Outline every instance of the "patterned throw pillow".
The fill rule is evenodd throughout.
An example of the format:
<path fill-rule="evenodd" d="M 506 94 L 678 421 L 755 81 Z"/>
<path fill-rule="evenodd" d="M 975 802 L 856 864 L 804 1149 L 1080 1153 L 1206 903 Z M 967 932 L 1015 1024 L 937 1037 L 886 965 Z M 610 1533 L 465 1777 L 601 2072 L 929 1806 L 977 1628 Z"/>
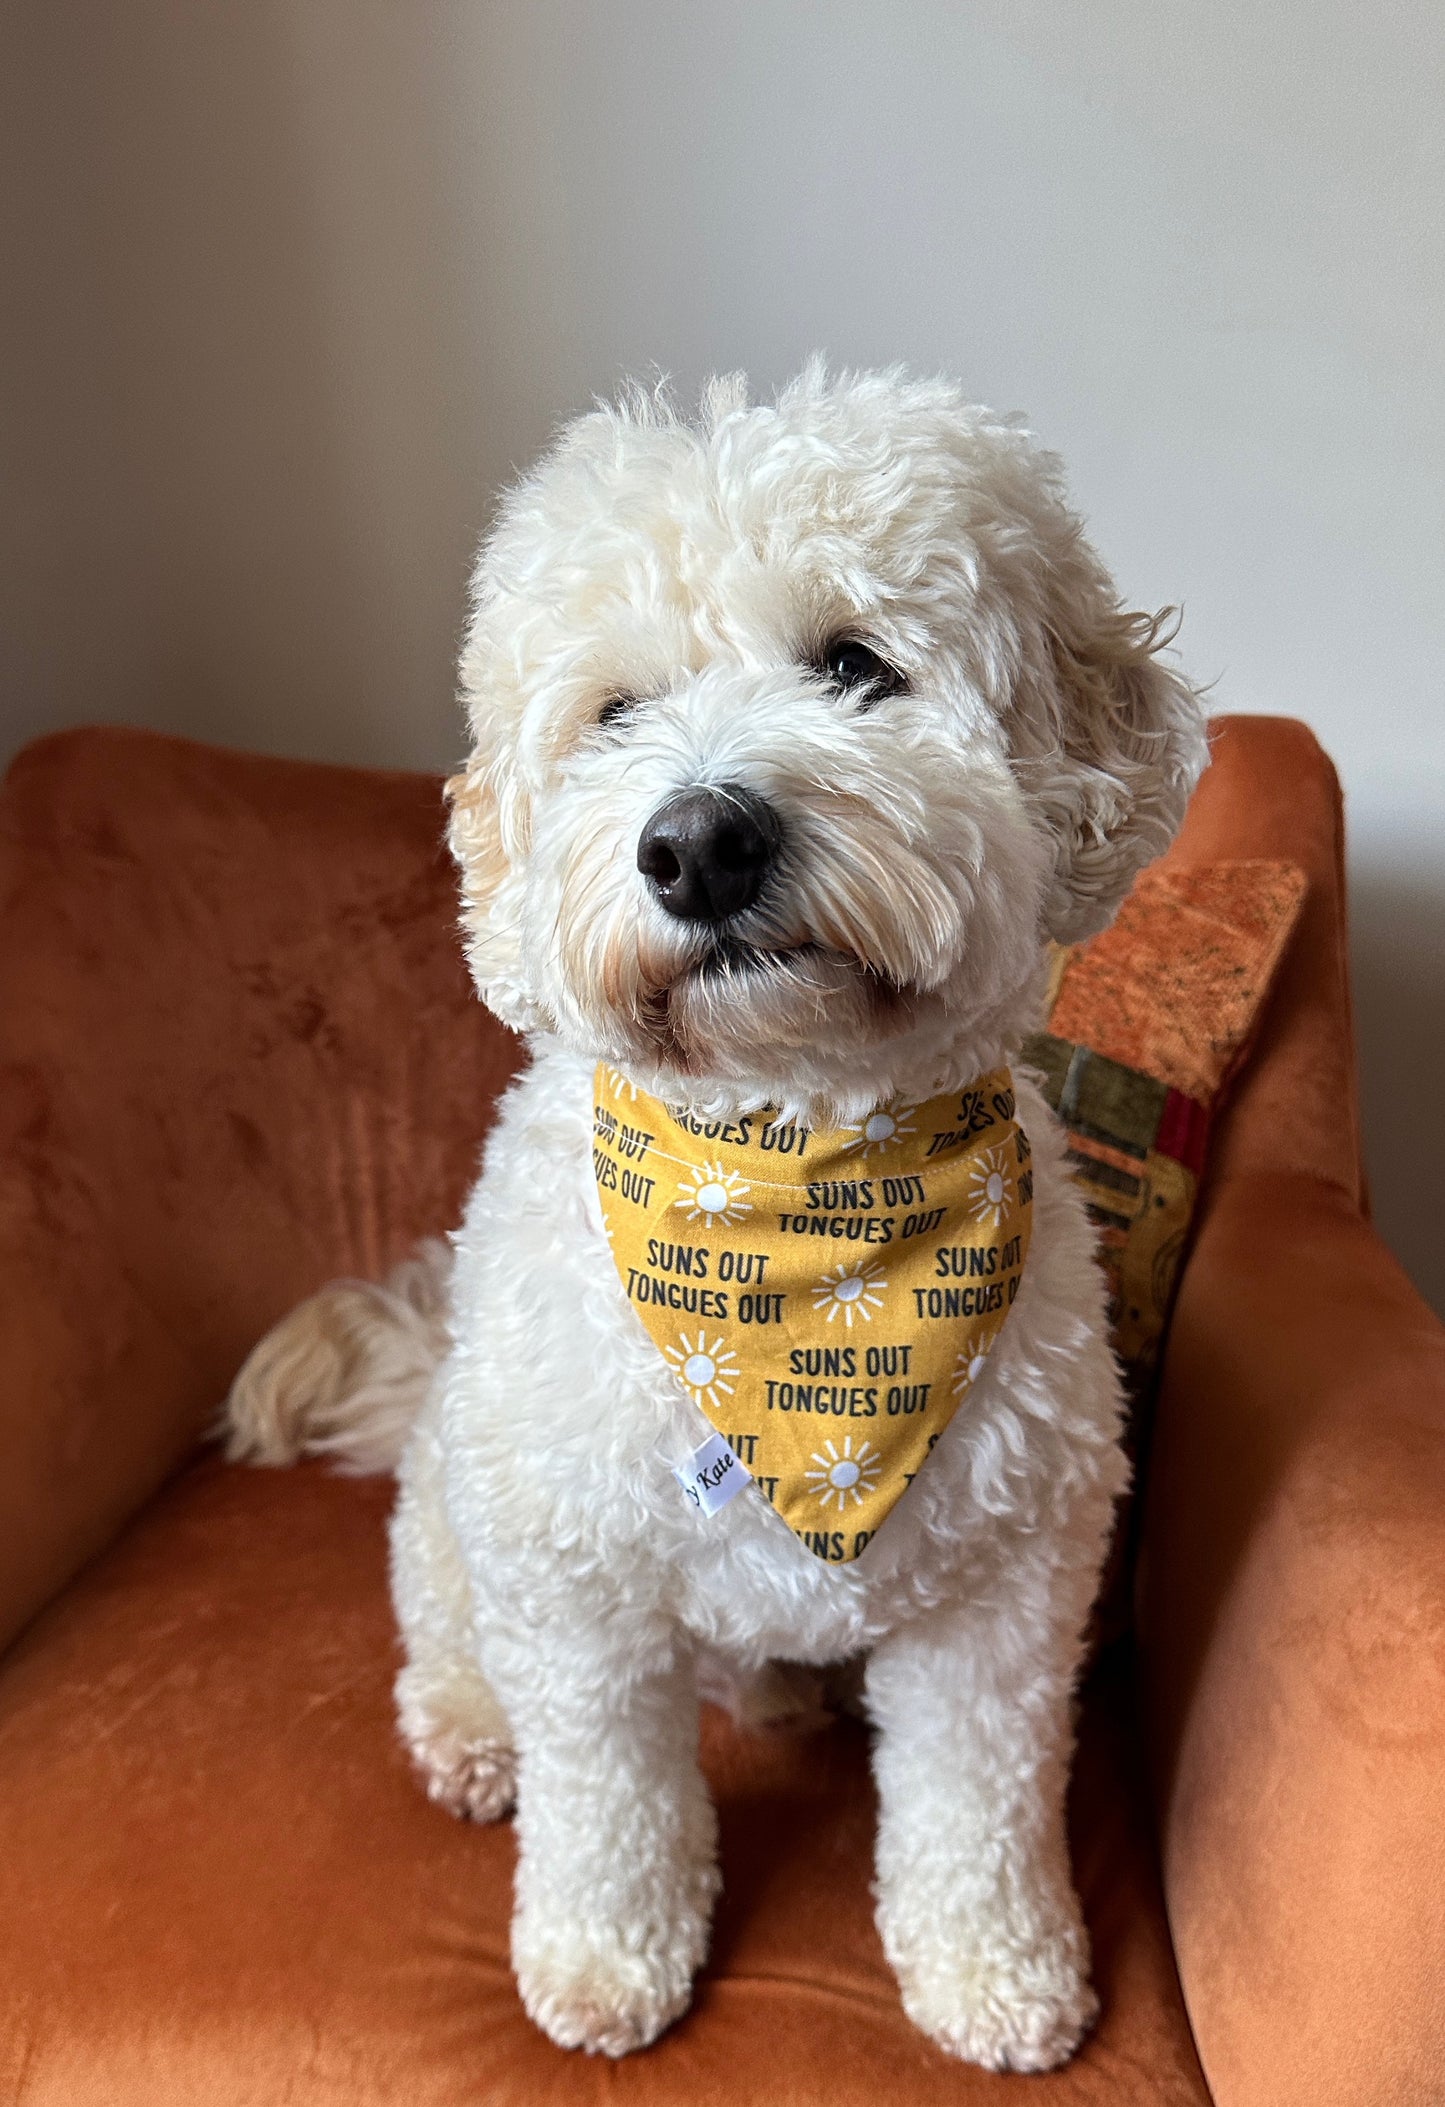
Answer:
<path fill-rule="evenodd" d="M 1143 873 L 1111 928 L 1089 943 L 1056 953 L 1047 1031 L 1027 1041 L 1022 1053 L 1070 1133 L 1070 1160 L 1100 1234 L 1101 1258 L 1109 1281 L 1111 1329 L 1130 1400 L 1129 1444 L 1138 1480 L 1147 1440 L 1148 1410 L 1205 1157 L 1211 1119 L 1224 1087 L 1243 1056 L 1303 903 L 1306 875 L 1292 863 L 1251 859 L 1175 870 L 1161 865 Z M 1120 1621 L 1105 1611 L 1106 1631 Z"/>

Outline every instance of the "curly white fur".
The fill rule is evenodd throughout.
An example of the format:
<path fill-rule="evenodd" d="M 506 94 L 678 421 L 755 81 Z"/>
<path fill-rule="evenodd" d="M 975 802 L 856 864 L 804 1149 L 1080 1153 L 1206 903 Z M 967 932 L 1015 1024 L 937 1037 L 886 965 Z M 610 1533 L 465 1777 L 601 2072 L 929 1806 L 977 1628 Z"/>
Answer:
<path fill-rule="evenodd" d="M 1136 873 L 1171 838 L 1205 754 L 1197 697 L 1160 659 L 1162 620 L 1127 612 L 1066 504 L 1057 465 L 1017 424 L 966 405 L 953 385 L 887 373 L 832 377 L 815 364 L 771 406 L 750 405 L 740 381 L 713 383 L 696 423 L 641 392 L 578 420 L 509 499 L 480 560 L 463 672 L 476 746 L 451 793 L 470 959 L 484 998 L 532 1038 L 533 1062 L 504 1100 L 454 1252 L 447 1352 L 430 1384 L 435 1322 L 383 1300 L 348 1312 L 378 1333 L 356 1365 L 375 1410 L 333 1352 L 318 1377 L 304 1335 L 333 1333 L 338 1309 L 323 1296 L 258 1354 L 232 1399 L 233 1447 L 273 1461 L 312 1445 L 379 1461 L 413 1412 L 392 1533 L 394 1595 L 408 1656 L 397 1687 L 402 1730 L 437 1798 L 482 1819 L 515 1803 L 521 1849 L 512 1948 L 525 2007 L 554 2040 L 616 2055 L 647 2043 L 687 2006 L 718 1882 L 714 1817 L 695 1756 L 698 1665 L 731 1682 L 773 1660 L 822 1664 L 865 1651 L 879 1795 L 877 1917 L 910 2014 L 944 2047 L 995 2069 L 1045 2069 L 1069 2055 L 1095 2010 L 1063 1830 L 1073 1680 L 1124 1464 L 1117 1440 L 1120 1404 L 1092 1238 L 1051 1115 L 1024 1077 L 1018 1103 L 1036 1161 L 1034 1241 L 1021 1292 L 988 1367 L 885 1530 L 853 1566 L 824 1565 L 752 1494 L 707 1520 L 683 1501 L 671 1472 L 708 1430 L 629 1310 L 605 1246 L 590 1165 L 590 1072 L 604 1058 L 647 1089 L 714 1115 L 773 1104 L 820 1125 L 855 1119 L 890 1094 L 927 1097 L 1010 1059 L 1038 1015 L 1046 944 L 1103 927 Z M 782 816 L 784 860 L 719 964 L 712 932 L 664 914 L 635 867 L 638 830 L 679 788 L 741 783 Z M 866 641 L 905 683 L 871 708 L 828 685 L 819 654 L 840 633 Z"/>

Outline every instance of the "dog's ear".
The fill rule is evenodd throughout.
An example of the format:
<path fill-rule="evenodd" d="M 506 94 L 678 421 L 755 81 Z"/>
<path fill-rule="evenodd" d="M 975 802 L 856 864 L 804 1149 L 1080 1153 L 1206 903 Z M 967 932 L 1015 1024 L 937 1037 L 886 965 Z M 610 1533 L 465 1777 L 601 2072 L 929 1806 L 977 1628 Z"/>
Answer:
<path fill-rule="evenodd" d="M 539 1022 L 536 1005 L 524 984 L 519 924 L 522 903 L 520 865 L 526 852 L 529 815 L 525 801 L 508 788 L 502 758 L 478 750 L 462 772 L 448 780 L 444 788 L 449 806 L 448 842 L 460 874 L 462 917 L 468 962 L 482 998 L 504 1022 L 523 1032 Z"/>
<path fill-rule="evenodd" d="M 1045 932 L 1060 944 L 1080 941 L 1108 925 L 1139 870 L 1166 849 L 1179 827 L 1191 791 L 1208 758 L 1201 702 L 1190 682 L 1160 659 L 1176 633 L 1173 609 L 1152 615 L 1124 608 L 1100 560 L 1073 526 L 1057 547 L 1015 695 L 1014 750 L 1020 774 L 1056 845 L 1056 864 L 1044 911 Z"/>

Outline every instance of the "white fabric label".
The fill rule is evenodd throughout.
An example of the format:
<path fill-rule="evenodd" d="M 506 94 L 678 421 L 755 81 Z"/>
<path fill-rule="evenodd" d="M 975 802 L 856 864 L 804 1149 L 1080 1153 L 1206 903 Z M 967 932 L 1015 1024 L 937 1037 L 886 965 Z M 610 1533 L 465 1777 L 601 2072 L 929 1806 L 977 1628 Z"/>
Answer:
<path fill-rule="evenodd" d="M 711 1516 L 727 1505 L 749 1480 L 749 1474 L 728 1445 L 724 1435 L 719 1432 L 713 1434 L 693 1452 L 685 1464 L 675 1467 L 674 1474 L 689 1500 L 707 1516 Z"/>

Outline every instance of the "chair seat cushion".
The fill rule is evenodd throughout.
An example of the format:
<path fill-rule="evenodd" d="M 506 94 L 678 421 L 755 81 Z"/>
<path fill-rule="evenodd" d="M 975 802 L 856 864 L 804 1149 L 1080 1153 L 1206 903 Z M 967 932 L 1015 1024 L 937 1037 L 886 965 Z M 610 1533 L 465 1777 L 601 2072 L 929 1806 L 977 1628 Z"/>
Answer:
<path fill-rule="evenodd" d="M 906 2023 L 873 1926 L 869 1889 L 873 1809 L 864 1730 L 849 1721 L 810 1735 L 739 1731 L 709 1710 L 703 1752 L 721 1811 L 724 1882 L 712 1954 L 692 2011 L 657 2047 L 615 2068 L 555 2050 L 523 2017 L 507 1957 L 514 1847 L 511 1828 L 461 1825 L 425 1800 L 392 1733 L 389 1690 L 397 1654 L 385 1589 L 383 1526 L 390 1484 L 341 1480 L 318 1469 L 252 1473 L 205 1460 L 176 1481 L 24 1636 L 0 1682 L 0 2097 L 36 2107 L 476 2107 L 536 2107 L 605 2095 L 648 2103 L 957 2103 L 1025 2096 L 1034 2103 L 1206 2102 L 1174 1971 L 1132 1735 L 1127 1668 L 1117 1657 L 1097 1668 L 1088 1691 L 1073 1802 L 1076 1867 L 1094 1940 L 1104 2019 L 1068 2070 L 1031 2081 L 993 2078 L 946 2059 Z"/>

